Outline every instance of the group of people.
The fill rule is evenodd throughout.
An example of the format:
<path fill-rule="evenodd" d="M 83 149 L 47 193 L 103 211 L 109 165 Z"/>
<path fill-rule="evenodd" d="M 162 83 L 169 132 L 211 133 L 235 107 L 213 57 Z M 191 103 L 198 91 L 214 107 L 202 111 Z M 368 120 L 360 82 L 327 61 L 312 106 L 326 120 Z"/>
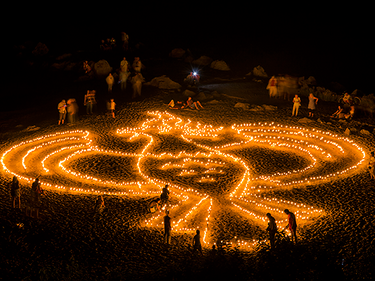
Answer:
<path fill-rule="evenodd" d="M 125 91 L 127 86 L 127 81 L 129 80 L 133 87 L 133 93 L 132 98 L 137 98 L 135 97 L 141 96 L 142 84 L 145 80 L 141 73 L 142 67 L 142 63 L 139 57 L 135 57 L 130 69 L 129 64 L 125 57 L 120 63 L 119 82 L 121 89 L 121 91 Z M 108 87 L 108 93 L 112 93 L 113 87 L 115 83 L 115 79 L 111 72 L 106 78 L 106 82 Z M 134 74 L 130 71 L 132 69 Z"/>
<path fill-rule="evenodd" d="M 181 101 L 176 101 L 176 104 L 172 99 L 168 105 L 170 109 L 195 109 L 197 110 L 202 109 L 204 108 L 200 102 L 198 101 L 192 101 L 194 100 L 190 97 L 187 98 L 189 99 L 185 102 Z"/>
<path fill-rule="evenodd" d="M 345 119 L 349 119 L 353 118 L 355 111 L 355 106 L 353 103 L 353 99 L 349 93 L 345 92 L 343 99 L 344 107 L 339 105 L 336 112 L 331 115 L 332 118 Z M 265 88 L 269 90 L 269 97 L 272 98 L 281 96 L 280 91 L 280 87 L 280 83 L 287 83 L 284 81 L 288 81 L 288 79 L 281 81 L 279 76 L 278 80 L 275 76 L 272 76 L 268 83 L 267 87 Z M 313 118 L 315 113 L 317 104 L 319 99 L 315 97 L 313 93 L 310 93 L 308 97 L 308 113 L 310 114 L 307 116 Z M 295 93 L 293 100 L 292 116 L 297 116 L 301 105 L 301 98 Z M 293 83 L 289 82 L 287 84 L 292 89 L 297 89 Z"/>
<path fill-rule="evenodd" d="M 64 124 L 66 118 L 67 116 L 68 121 L 70 124 L 74 124 L 78 119 L 78 112 L 79 108 L 76 99 L 72 98 L 67 101 L 63 100 L 59 103 L 58 104 L 57 108 L 59 113 L 59 116 L 58 125 Z"/>
<path fill-rule="evenodd" d="M 40 196 L 45 193 L 44 192 L 40 185 L 39 178 L 36 178 L 34 182 L 32 183 L 31 190 L 30 203 L 25 209 L 27 217 L 28 216 L 38 218 L 39 216 L 40 200 Z M 12 201 L 12 208 L 16 208 L 17 204 L 18 206 L 17 208 L 21 209 L 21 186 L 17 177 L 13 175 L 12 183 L 11 181 L 10 186 Z"/>
<path fill-rule="evenodd" d="M 297 224 L 295 215 L 287 209 L 285 209 L 284 212 L 288 217 L 288 223 L 283 230 L 284 232 L 287 228 L 290 231 L 292 240 L 293 241 L 297 244 L 297 233 L 296 235 Z M 269 221 L 267 229 L 269 236 L 271 249 L 275 249 L 275 236 L 277 232 L 277 227 L 275 219 L 270 213 L 267 213 L 266 215 Z"/>
<path fill-rule="evenodd" d="M 163 188 L 160 197 L 158 197 L 152 200 L 149 205 L 149 211 L 153 213 L 154 212 L 159 211 L 161 210 L 161 206 L 166 206 L 169 200 L 170 192 L 168 189 L 168 184 L 166 184 Z M 172 244 L 171 243 L 171 233 L 172 229 L 171 218 L 169 215 L 169 210 L 165 208 L 165 215 L 163 219 L 164 223 L 164 243 L 168 245 Z M 196 234 L 193 239 L 193 243 L 192 244 L 194 253 L 196 251 L 203 255 L 202 250 L 200 234 L 200 231 L 196 229 Z"/>
<path fill-rule="evenodd" d="M 109 38 L 105 39 L 107 40 L 101 40 L 100 49 L 102 51 L 109 51 L 113 50 L 117 48 L 117 43 L 115 38 L 113 37 Z M 121 48 L 125 51 L 129 50 L 128 49 L 129 41 L 129 36 L 127 33 L 123 32 L 121 32 Z"/>
<path fill-rule="evenodd" d="M 57 107 L 59 114 L 58 126 L 64 124 L 67 116 L 68 124 L 75 124 L 78 120 L 78 112 L 79 108 L 76 99 L 72 98 L 67 101 L 63 100 L 58 103 Z M 92 115 L 96 110 L 97 103 L 96 98 L 96 90 L 88 90 L 84 97 L 84 106 L 86 107 L 86 111 L 87 115 Z M 107 112 L 115 119 L 115 110 L 116 104 L 113 99 L 109 99 L 111 100 L 107 100 Z"/>

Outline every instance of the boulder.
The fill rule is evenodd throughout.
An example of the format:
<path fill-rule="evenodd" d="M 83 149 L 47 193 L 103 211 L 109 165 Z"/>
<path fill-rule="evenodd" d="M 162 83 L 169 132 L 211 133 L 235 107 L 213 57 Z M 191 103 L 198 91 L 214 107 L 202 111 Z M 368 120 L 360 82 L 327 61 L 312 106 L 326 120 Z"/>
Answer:
<path fill-rule="evenodd" d="M 196 95 L 196 93 L 187 89 L 183 91 L 183 95 L 187 97 L 192 97 Z"/>
<path fill-rule="evenodd" d="M 97 77 L 104 78 L 102 77 L 107 77 L 112 70 L 112 68 L 106 60 L 100 60 L 94 64 L 94 66 L 93 70 Z"/>
<path fill-rule="evenodd" d="M 152 86 L 157 87 L 160 89 L 177 89 L 181 88 L 181 85 L 179 83 L 175 82 L 165 75 L 162 76 L 153 78 L 150 82 L 145 83 L 145 85 L 149 85 Z"/>
<path fill-rule="evenodd" d="M 219 101 L 215 99 L 213 100 L 212 100 L 206 103 L 211 104 L 218 104 L 219 102 Z"/>
<path fill-rule="evenodd" d="M 272 111 L 277 110 L 277 106 L 270 105 L 266 105 L 264 104 L 261 106 L 265 109 L 264 110 L 268 111 Z"/>
<path fill-rule="evenodd" d="M 243 110 L 247 110 L 249 109 L 249 105 L 248 103 L 244 103 L 238 102 L 233 106 L 236 108 L 242 108 Z"/>
<path fill-rule="evenodd" d="M 196 100 L 203 101 L 213 99 L 213 95 L 212 95 L 208 93 L 200 92 L 195 98 Z"/>
<path fill-rule="evenodd" d="M 195 60 L 192 61 L 193 64 L 201 65 L 205 66 L 209 65 L 212 61 L 212 59 L 210 57 L 206 56 L 201 56 L 199 59 Z"/>
<path fill-rule="evenodd" d="M 184 56 L 186 52 L 181 48 L 177 48 L 173 49 L 169 54 L 169 57 L 174 58 L 180 58 Z"/>
<path fill-rule="evenodd" d="M 194 60 L 193 56 L 191 55 L 189 55 L 185 58 L 184 62 L 188 63 L 192 63 Z"/>
<path fill-rule="evenodd" d="M 227 65 L 225 61 L 221 60 L 216 60 L 212 62 L 210 66 L 211 68 L 223 71 L 230 71 L 230 69 L 228 65 Z"/>
<path fill-rule="evenodd" d="M 351 130 L 348 128 L 347 127 L 344 133 L 346 135 L 350 135 L 351 134 Z"/>
<path fill-rule="evenodd" d="M 64 71 L 71 71 L 75 69 L 77 65 L 77 63 L 69 61 L 64 69 Z"/>
<path fill-rule="evenodd" d="M 27 128 L 23 130 L 25 132 L 36 131 L 40 129 L 41 128 L 34 125 L 30 126 L 27 127 Z"/>
<path fill-rule="evenodd" d="M 56 56 L 56 60 L 61 61 L 59 60 L 64 60 L 71 57 L 73 55 L 70 53 L 66 53 L 61 55 L 57 57 Z"/>
<path fill-rule="evenodd" d="M 62 62 L 60 63 L 56 62 L 52 64 L 51 67 L 52 68 L 56 70 L 60 70 L 64 69 L 67 64 L 66 62 Z"/>
<path fill-rule="evenodd" d="M 363 129 L 362 130 L 361 129 L 359 133 L 362 135 L 368 136 L 372 134 L 367 130 Z"/>
<path fill-rule="evenodd" d="M 269 77 L 268 76 L 264 69 L 259 64 L 256 68 L 255 66 L 252 72 L 252 74 L 256 77 L 265 78 Z"/>
<path fill-rule="evenodd" d="M 221 99 L 222 97 L 222 95 L 215 90 L 216 91 L 211 92 L 211 96 L 212 95 L 214 99 Z"/>
<path fill-rule="evenodd" d="M 42 56 L 46 55 L 49 51 L 48 47 L 44 44 L 40 42 L 36 45 L 36 46 L 32 52 L 33 55 L 38 56 Z"/>
<path fill-rule="evenodd" d="M 264 107 L 262 106 L 257 105 L 253 105 L 252 108 L 249 109 L 249 111 L 256 112 L 261 112 L 265 111 Z"/>

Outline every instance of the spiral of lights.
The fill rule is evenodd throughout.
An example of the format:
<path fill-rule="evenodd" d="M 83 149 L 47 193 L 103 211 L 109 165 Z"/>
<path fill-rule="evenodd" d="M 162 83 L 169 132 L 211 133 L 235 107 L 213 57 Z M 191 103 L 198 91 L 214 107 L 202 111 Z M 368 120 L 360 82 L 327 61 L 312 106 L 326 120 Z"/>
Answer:
<path fill-rule="evenodd" d="M 78 194 L 86 193 L 98 195 L 155 197 L 159 195 L 163 186 L 169 184 L 171 195 L 170 201 L 158 212 L 150 213 L 144 221 L 144 226 L 158 228 L 163 226 L 164 209 L 169 208 L 173 221 L 173 232 L 192 232 L 198 228 L 202 229 L 203 240 L 206 246 L 216 242 L 215 233 L 210 233 L 210 220 L 219 210 L 217 202 L 239 213 L 256 224 L 267 225 L 265 213 L 269 212 L 273 214 L 279 227 L 284 227 L 287 222 L 283 211 L 286 207 L 294 212 L 300 224 L 322 214 L 322 210 L 304 204 L 268 195 L 269 190 L 285 190 L 304 187 L 320 181 L 329 181 L 337 177 L 347 175 L 362 167 L 366 158 L 365 150 L 349 138 L 320 130 L 269 123 L 234 124 L 229 128 L 219 127 L 186 121 L 168 112 L 147 112 L 151 117 L 137 127 L 123 128 L 117 130 L 116 135 L 123 138 L 123 142 L 141 142 L 145 144 L 136 152 L 110 150 L 98 147 L 91 138 L 89 131 L 77 130 L 49 134 L 13 145 L 1 155 L 1 164 L 4 171 L 30 183 L 39 176 L 42 187 Z M 92 154 L 96 157 L 103 155 L 132 159 L 136 173 L 143 180 L 131 181 L 117 181 L 75 170 L 70 164 L 84 156 L 89 158 Z M 274 151 L 281 151 L 296 155 L 302 159 L 304 164 L 293 169 L 265 174 L 258 174 L 252 162 L 246 154 L 254 146 L 265 148 Z M 229 170 L 236 170 L 236 175 L 232 181 L 233 186 L 222 192 L 209 192 L 211 187 L 218 186 Z M 233 241 L 225 241 L 247 248 L 252 247 L 255 242 L 242 239 L 236 236 Z M 174 137 L 169 145 L 165 144 L 169 137 Z"/>

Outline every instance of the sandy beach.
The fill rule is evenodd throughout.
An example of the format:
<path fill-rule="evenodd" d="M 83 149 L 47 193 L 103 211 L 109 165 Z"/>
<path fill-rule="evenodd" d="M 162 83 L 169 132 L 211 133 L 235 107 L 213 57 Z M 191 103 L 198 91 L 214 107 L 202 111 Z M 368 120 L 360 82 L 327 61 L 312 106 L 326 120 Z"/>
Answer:
<path fill-rule="evenodd" d="M 174 110 L 167 107 L 168 100 L 186 98 L 181 91 L 161 90 L 145 85 L 142 98 L 133 101 L 116 90 L 116 119 L 105 113 L 105 84 L 99 80 L 73 85 L 68 96 L 79 96 L 87 86 L 99 88 L 99 106 L 96 114 L 87 116 L 81 104 L 79 121 L 73 125 L 57 126 L 54 100 L 43 106 L 2 113 L 0 148 L 3 159 L 0 175 L 1 243 L 0 274 L 4 279 L 27 280 L 69 280 L 73 279 L 116 280 L 202 279 L 224 277 L 242 280 L 268 280 L 282 277 L 305 280 L 319 280 L 331 277 L 342 279 L 372 279 L 374 272 L 374 181 L 370 179 L 367 167 L 370 152 L 374 150 L 374 135 L 351 134 L 346 140 L 345 127 L 372 127 L 367 119 L 344 122 L 331 121 L 329 116 L 338 105 L 321 101 L 317 118 L 307 119 L 307 98 L 297 117 L 291 117 L 291 102 L 269 98 L 264 84 L 239 77 L 229 77 L 209 71 L 205 81 L 198 88 L 188 88 L 194 92 L 217 93 L 215 97 L 202 102 L 203 110 Z M 285 207 L 297 212 L 299 242 L 296 246 L 284 239 L 273 252 L 267 249 L 265 212 L 274 212 L 280 227 L 284 227 L 285 214 L 281 212 Z M 170 183 L 172 193 L 169 205 L 172 221 L 179 224 L 172 232 L 172 242 L 169 247 L 163 243 L 162 213 L 150 214 L 148 206 L 149 200 L 159 195 L 164 183 Z M 29 206 L 31 181 L 39 175 L 44 185 L 39 220 L 25 215 L 25 207 Z M 12 177 L 11 172 L 21 176 L 21 209 L 12 209 L 9 185 Z M 190 251 L 195 228 L 204 230 L 203 257 Z M 240 102 L 252 106 L 273 105 L 275 110 L 252 111 L 234 106 Z M 95 214 L 94 207 L 98 194 L 103 194 L 106 209 L 102 215 Z M 271 202 L 276 197 L 281 203 Z"/>
<path fill-rule="evenodd" d="M 203 244 L 203 257 L 191 252 L 192 231 L 172 231 L 172 245 L 163 245 L 163 229 L 159 222 L 149 226 L 143 222 L 150 218 L 147 200 L 158 195 L 161 188 L 148 181 L 143 187 L 145 194 L 132 194 L 134 187 L 122 188 L 115 185 L 98 183 L 78 178 L 59 169 L 57 160 L 50 160 L 51 174 L 41 171 L 40 160 L 53 150 L 39 149 L 26 162 L 31 179 L 41 173 L 41 181 L 64 186 L 75 187 L 81 191 L 44 186 L 45 192 L 41 199 L 42 205 L 39 220 L 25 216 L 24 209 L 28 204 L 31 183 L 21 179 L 22 192 L 21 201 L 22 209 L 12 210 L 9 187 L 11 174 L 1 170 L 1 276 L 6 279 L 55 280 L 88 278 L 93 280 L 200 279 L 225 276 L 242 280 L 276 279 L 281 276 L 296 279 L 320 280 L 329 276 L 338 276 L 342 279 L 370 279 L 373 275 L 374 230 L 373 223 L 374 187 L 367 170 L 368 155 L 374 148 L 374 138 L 357 134 L 348 137 L 365 150 L 364 162 L 355 169 L 336 177 L 283 187 L 268 183 L 274 188 L 257 191 L 266 196 L 309 206 L 322 212 L 302 222 L 298 228 L 299 242 L 296 246 L 284 240 L 275 251 L 248 249 L 234 242 L 238 239 L 245 241 L 261 240 L 266 234 L 266 223 L 237 209 L 226 201 L 241 177 L 243 168 L 230 163 L 224 156 L 212 156 L 212 160 L 222 162 L 223 175 L 218 174 L 215 183 L 198 184 L 198 177 L 176 179 L 176 172 L 161 170 L 159 160 L 147 159 L 144 163 L 146 175 L 161 182 L 170 182 L 183 188 L 191 187 L 209 195 L 214 201 L 208 228 L 207 244 Z M 44 136 L 74 130 L 89 131 L 94 144 L 102 150 L 130 153 L 132 157 L 94 151 L 68 161 L 65 166 L 69 170 L 107 181 L 124 182 L 146 181 L 137 171 L 137 161 L 133 156 L 143 150 L 148 140 L 141 137 L 138 142 L 116 135 L 116 130 L 122 128 L 136 128 L 151 117 L 147 112 L 164 112 L 187 123 L 190 119 L 195 129 L 197 123 L 227 130 L 234 124 L 262 124 L 271 122 L 292 128 L 297 126 L 309 130 L 319 130 L 343 137 L 343 124 L 313 121 L 306 123 L 299 122 L 307 113 L 302 109 L 298 118 L 290 117 L 291 108 L 287 102 L 251 94 L 261 92 L 265 85 L 233 83 L 206 84 L 201 87 L 224 94 L 232 93 L 231 97 L 223 95 L 214 103 L 203 103 L 204 110 L 170 110 L 166 105 L 169 96 L 179 95 L 149 88 L 149 97 L 133 102 L 119 102 L 116 118 L 103 114 L 88 116 L 81 114 L 79 122 L 72 126 L 56 126 L 53 120 L 41 121 L 36 118 L 32 124 L 39 128 L 34 131 L 18 124 L 31 125 L 30 118 L 21 117 L 3 129 L 1 140 L 1 154 L 16 144 Z M 268 176 L 304 168 L 312 163 L 310 159 L 286 148 L 274 149 L 258 143 L 229 151 L 251 165 L 251 174 Z M 203 153 L 202 149 L 177 139 L 179 132 L 164 134 L 152 132 L 158 139 L 152 153 L 176 153 L 182 149 L 187 153 Z M 319 162 L 309 177 L 326 175 L 332 170 L 343 171 L 358 160 L 352 156 L 335 159 L 330 167 Z M 245 101 L 254 104 L 272 104 L 279 107 L 275 111 L 254 112 L 233 107 L 236 103 Z M 186 228 L 203 227 L 208 205 L 207 199 L 196 214 L 186 222 Z M 24 151 L 5 158 L 6 166 L 20 174 L 24 174 L 21 161 Z M 98 192 L 104 192 L 106 211 L 100 216 L 95 215 L 93 209 Z M 177 220 L 184 207 L 176 190 L 172 187 L 176 195 L 172 195 L 171 204 L 179 204 L 174 214 L 171 210 L 172 221 Z M 211 147 L 221 146 L 227 142 L 195 137 L 194 142 Z M 259 215 L 264 215 L 267 210 L 258 207 L 251 209 Z M 79 145 L 82 141 L 77 139 L 64 141 L 70 145 Z M 328 105 L 321 110 L 322 117 L 332 109 Z M 228 131 L 230 143 L 237 138 Z M 211 249 L 215 242 L 217 251 Z M 127 193 L 120 196 L 116 192 Z"/>

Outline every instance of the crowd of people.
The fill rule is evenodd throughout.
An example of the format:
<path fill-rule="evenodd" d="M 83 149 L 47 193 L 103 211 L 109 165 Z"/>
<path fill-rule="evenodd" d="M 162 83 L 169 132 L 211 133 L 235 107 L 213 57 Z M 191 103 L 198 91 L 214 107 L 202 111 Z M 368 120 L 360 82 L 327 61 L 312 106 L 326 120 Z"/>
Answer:
<path fill-rule="evenodd" d="M 117 76 L 121 92 L 126 92 L 128 82 L 132 83 L 133 92 L 131 98 L 134 99 L 142 96 L 142 84 L 146 81 L 141 73 L 143 65 L 139 57 L 135 57 L 133 63 L 130 65 L 125 56 L 120 63 L 119 72 L 115 74 L 109 73 L 105 80 L 107 87 L 107 96 L 112 97 L 106 99 L 108 116 L 109 115 L 115 118 L 115 109 L 116 103 L 114 102 L 113 93 L 114 86 L 115 88 Z M 67 118 L 68 124 L 74 124 L 78 119 L 78 112 L 79 108 L 75 97 L 67 100 L 62 100 L 57 107 L 59 114 L 58 126 L 64 124 Z M 93 115 L 97 110 L 96 90 L 87 90 L 87 93 L 85 94 L 83 103 L 86 108 L 86 115 Z M 92 70 L 87 61 L 83 62 L 83 68 L 86 74 Z"/>
<path fill-rule="evenodd" d="M 193 101 L 192 97 L 188 97 L 187 101 L 186 102 L 182 101 L 178 101 L 174 102 L 172 99 L 168 105 L 168 107 L 171 109 L 194 109 L 199 110 L 204 108 L 200 102 L 198 101 Z"/>
<path fill-rule="evenodd" d="M 273 76 L 270 78 L 266 88 L 269 92 L 269 98 L 283 98 L 289 101 L 291 96 L 295 95 L 292 101 L 293 105 L 292 110 L 292 117 L 298 115 L 301 104 L 301 99 L 298 94 L 298 83 L 296 77 L 287 76 L 283 76 L 277 77 Z M 331 115 L 332 118 L 343 119 L 351 119 L 354 117 L 356 106 L 355 102 L 360 98 L 355 97 L 355 99 L 349 94 L 346 91 L 343 96 L 342 101 L 343 105 L 338 106 L 338 110 Z M 317 108 L 318 101 L 319 99 L 311 92 L 308 97 L 307 107 L 308 111 L 308 117 L 313 118 Z"/>

